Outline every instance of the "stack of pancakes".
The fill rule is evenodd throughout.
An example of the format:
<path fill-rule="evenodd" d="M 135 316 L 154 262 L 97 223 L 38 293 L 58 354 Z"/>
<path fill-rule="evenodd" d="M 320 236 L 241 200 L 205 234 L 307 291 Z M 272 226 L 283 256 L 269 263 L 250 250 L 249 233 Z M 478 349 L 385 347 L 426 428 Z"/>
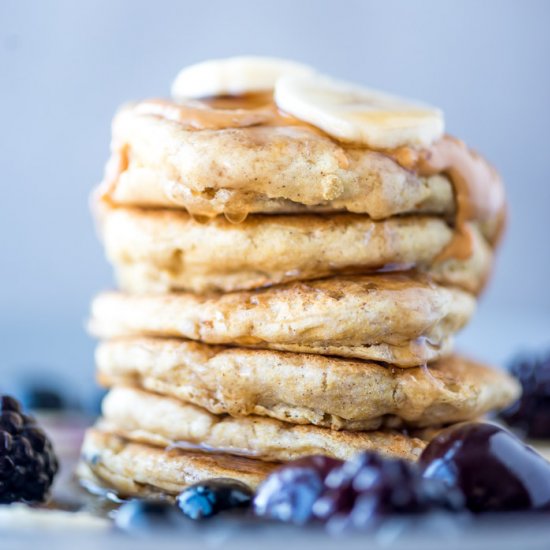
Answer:
<path fill-rule="evenodd" d="M 114 118 L 111 160 L 94 202 L 101 235 L 122 290 L 99 295 L 92 305 L 91 331 L 102 340 L 97 351 L 98 378 L 110 391 L 104 400 L 102 417 L 86 436 L 80 474 L 125 495 L 175 495 L 189 484 L 210 477 L 231 477 L 255 486 L 279 463 L 317 453 L 345 459 L 364 449 L 414 460 L 441 426 L 476 418 L 510 403 L 518 394 L 518 386 L 504 373 L 453 354 L 453 335 L 468 322 L 490 271 L 504 216 L 502 184 L 493 168 L 459 141 L 443 135 L 428 144 L 403 144 L 388 148 L 346 142 L 311 123 L 281 112 L 268 89 L 245 94 L 186 99 L 146 101 L 124 107 Z"/>

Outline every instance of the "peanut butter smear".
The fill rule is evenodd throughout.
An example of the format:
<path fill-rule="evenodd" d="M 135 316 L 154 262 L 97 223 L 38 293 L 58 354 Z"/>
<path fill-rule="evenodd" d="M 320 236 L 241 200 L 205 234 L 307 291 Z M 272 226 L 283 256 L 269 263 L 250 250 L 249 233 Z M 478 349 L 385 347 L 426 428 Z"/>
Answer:
<path fill-rule="evenodd" d="M 416 172 L 420 177 L 428 177 L 437 174 L 446 174 L 453 185 L 456 203 L 456 213 L 454 222 L 455 232 L 454 237 L 440 255 L 439 260 L 451 258 L 462 260 L 471 257 L 473 244 L 468 222 L 496 223 L 498 227 L 496 242 L 502 230 L 505 218 L 505 196 L 502 181 L 497 171 L 483 158 L 459 140 L 450 136 L 445 136 L 427 148 L 401 147 L 391 150 L 377 151 L 390 157 L 406 169 Z M 155 99 L 140 102 L 134 107 L 136 112 L 160 117 L 181 124 L 185 130 L 217 130 L 258 126 L 304 126 L 333 140 L 322 131 L 279 110 L 269 92 L 245 95 L 209 98 L 178 103 L 169 100 Z M 339 143 L 343 148 L 355 144 Z"/>
<path fill-rule="evenodd" d="M 496 239 L 497 241 L 503 228 L 505 219 L 505 194 L 501 178 L 495 168 L 474 151 L 468 149 L 464 142 L 449 136 L 445 136 L 420 154 L 417 165 L 418 173 L 423 176 L 429 176 L 438 173 L 443 173 L 447 175 L 453 184 L 456 203 L 455 234 L 453 239 L 442 253 L 440 259 L 452 258 L 465 259 L 471 256 L 472 248 L 472 238 L 466 222 L 473 220 L 484 222 L 496 219 L 499 226 Z"/>
<path fill-rule="evenodd" d="M 312 126 L 280 111 L 272 100 L 271 94 L 256 93 L 243 96 L 228 96 L 188 101 L 184 103 L 176 103 L 172 101 L 161 99 L 153 99 L 138 103 L 135 108 L 136 112 L 143 114 L 155 115 L 180 124 L 187 130 L 219 130 L 231 128 L 243 128 L 253 126 L 287 126 L 298 125 L 313 128 Z"/>
<path fill-rule="evenodd" d="M 468 225 L 468 221 L 486 222 L 495 221 L 497 226 L 496 236 L 491 244 L 496 244 L 504 228 L 506 213 L 505 195 L 502 181 L 497 170 L 476 152 L 468 148 L 463 141 L 448 135 L 433 143 L 429 148 L 421 149 L 403 147 L 390 151 L 383 151 L 406 169 L 412 170 L 425 178 L 439 173 L 447 175 L 453 185 L 456 203 L 455 230 L 454 238 L 438 257 L 439 260 L 454 258 L 462 260 L 469 258 L 472 253 L 472 241 L 471 230 Z"/>

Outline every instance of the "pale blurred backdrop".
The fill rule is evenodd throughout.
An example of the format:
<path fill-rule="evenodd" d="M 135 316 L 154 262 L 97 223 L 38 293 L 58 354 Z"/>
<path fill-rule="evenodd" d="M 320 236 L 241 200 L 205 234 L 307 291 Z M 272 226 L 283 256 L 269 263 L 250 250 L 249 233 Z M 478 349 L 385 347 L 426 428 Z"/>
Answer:
<path fill-rule="evenodd" d="M 111 271 L 95 236 L 87 202 L 91 187 L 100 179 L 108 151 L 110 119 L 116 107 L 127 99 L 167 95 L 172 79 L 182 66 L 207 58 L 244 54 L 264 54 L 298 59 L 334 75 L 431 102 L 445 109 L 448 130 L 483 152 L 503 173 L 510 200 L 510 224 L 492 283 L 471 326 L 463 334 L 460 345 L 471 354 L 501 363 L 518 349 L 550 349 L 550 137 L 550 1 L 540 0 L 323 0 L 229 1 L 125 0 L 0 0 L 0 283 L 1 386 L 26 372 L 58 374 L 74 392 L 88 393 L 93 383 L 93 343 L 83 331 L 90 299 L 97 290 L 112 285 Z"/>

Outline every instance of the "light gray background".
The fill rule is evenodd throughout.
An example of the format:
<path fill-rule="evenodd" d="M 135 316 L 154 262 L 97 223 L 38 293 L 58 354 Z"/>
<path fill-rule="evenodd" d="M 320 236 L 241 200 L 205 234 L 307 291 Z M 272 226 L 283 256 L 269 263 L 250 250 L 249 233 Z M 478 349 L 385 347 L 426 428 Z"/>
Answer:
<path fill-rule="evenodd" d="M 0 372 L 4 381 L 30 367 L 55 370 L 80 391 L 91 388 L 93 343 L 83 333 L 88 304 L 94 292 L 111 284 L 111 273 L 93 231 L 87 204 L 89 190 L 100 179 L 108 151 L 110 117 L 117 106 L 127 99 L 166 95 L 172 79 L 182 66 L 202 59 L 248 53 L 276 55 L 306 61 L 334 75 L 431 102 L 445 109 L 448 129 L 480 150 L 499 167 L 506 181 L 510 200 L 510 226 L 491 286 L 472 325 L 466 330 L 462 343 L 473 354 L 500 362 L 517 348 L 550 346 L 550 262 L 549 255 L 550 205 L 550 1 L 467 0 L 463 1 L 420 0 L 386 1 L 318 0 L 232 1 L 104 0 L 96 1 L 0 0 L 0 328 L 2 351 Z"/>

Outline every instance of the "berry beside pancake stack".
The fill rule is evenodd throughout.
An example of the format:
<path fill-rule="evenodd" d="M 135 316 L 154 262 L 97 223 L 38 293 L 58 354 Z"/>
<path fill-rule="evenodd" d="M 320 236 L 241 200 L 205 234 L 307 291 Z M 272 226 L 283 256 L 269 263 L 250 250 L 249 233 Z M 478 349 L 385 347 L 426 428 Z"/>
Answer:
<path fill-rule="evenodd" d="M 431 437 L 443 426 L 475 418 L 510 404 L 520 393 L 517 384 L 505 373 L 453 354 L 453 337 L 469 320 L 489 275 L 505 217 L 504 191 L 498 174 L 485 160 L 458 140 L 444 134 L 443 113 L 432 107 L 326 77 L 301 64 L 268 58 L 238 58 L 206 62 L 184 69 L 174 82 L 171 100 L 147 100 L 123 107 L 113 122 L 112 156 L 93 202 L 99 229 L 121 290 L 100 294 L 93 303 L 90 328 L 101 341 L 97 351 L 98 380 L 110 390 L 103 403 L 103 415 L 85 438 L 80 475 L 126 496 L 176 495 L 189 484 L 211 477 L 236 478 L 254 487 L 279 463 L 315 453 L 345 459 L 363 450 L 415 460 Z"/>

